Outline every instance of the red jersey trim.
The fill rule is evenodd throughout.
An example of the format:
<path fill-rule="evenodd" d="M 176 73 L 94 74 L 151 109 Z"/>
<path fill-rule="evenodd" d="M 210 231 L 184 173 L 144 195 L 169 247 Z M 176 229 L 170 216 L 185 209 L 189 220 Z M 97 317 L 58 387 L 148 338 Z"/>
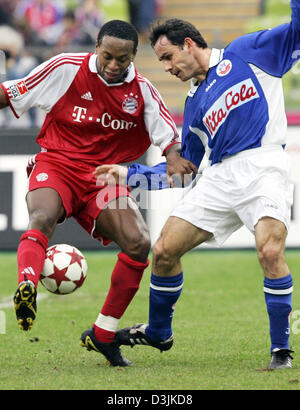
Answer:
<path fill-rule="evenodd" d="M 16 118 L 20 118 L 19 117 L 11 103 L 10 99 L 11 97 L 9 95 L 7 90 L 3 84 L 0 84 L 0 85 L 4 91 L 9 105 L 12 111 Z"/>
<path fill-rule="evenodd" d="M 61 62 L 61 63 L 54 66 L 50 69 L 39 79 L 34 83 L 33 83 L 29 86 L 27 86 L 28 89 L 29 90 L 33 89 L 35 87 L 40 83 L 53 71 L 60 66 L 66 64 L 66 62 Z M 69 63 L 71 64 L 79 66 L 82 64 L 80 63 Z M 27 85 L 27 81 L 26 84 Z"/>
<path fill-rule="evenodd" d="M 55 69 L 60 66 L 64 64 L 71 64 L 80 66 L 86 57 L 87 56 L 79 57 L 68 56 L 64 56 L 56 59 L 50 63 L 46 65 L 43 69 L 33 75 L 33 76 L 26 78 L 25 82 L 28 89 L 32 89 L 33 88 L 37 85 Z"/>
<path fill-rule="evenodd" d="M 168 110 L 164 104 L 156 90 L 148 80 L 138 74 L 137 78 L 139 82 L 143 82 L 147 84 L 154 100 L 159 104 L 160 110 L 160 114 L 161 116 L 165 121 L 172 129 L 174 133 L 174 135 L 178 135 L 175 124 Z"/>
<path fill-rule="evenodd" d="M 162 154 L 162 156 L 164 156 L 166 152 L 171 146 L 176 144 L 180 144 L 180 142 L 173 142 L 169 144 L 164 150 Z"/>

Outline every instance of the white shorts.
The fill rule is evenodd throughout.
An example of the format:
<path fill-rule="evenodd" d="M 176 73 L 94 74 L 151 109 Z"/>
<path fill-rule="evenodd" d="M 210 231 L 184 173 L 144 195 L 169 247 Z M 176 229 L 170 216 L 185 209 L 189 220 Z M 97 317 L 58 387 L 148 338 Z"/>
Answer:
<path fill-rule="evenodd" d="M 227 158 L 221 162 L 205 169 L 202 176 L 195 185 L 178 204 L 171 215 L 185 220 L 198 227 L 214 234 L 208 242 L 221 246 L 230 235 L 244 225 L 253 233 L 255 225 L 263 217 L 271 217 L 283 222 L 288 230 L 289 229 L 294 186 L 290 179 L 290 160 L 288 154 L 280 146 L 264 147 L 248 150 Z"/>

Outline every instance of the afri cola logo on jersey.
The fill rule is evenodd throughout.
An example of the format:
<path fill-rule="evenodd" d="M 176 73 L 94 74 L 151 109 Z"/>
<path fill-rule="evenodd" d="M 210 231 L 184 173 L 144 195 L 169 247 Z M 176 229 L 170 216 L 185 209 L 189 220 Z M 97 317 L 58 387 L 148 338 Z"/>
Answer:
<path fill-rule="evenodd" d="M 252 80 L 249 78 L 237 84 L 225 91 L 213 105 L 206 113 L 203 118 L 203 122 L 210 134 L 212 138 L 214 137 L 221 125 L 225 122 L 227 117 L 231 111 L 251 101 L 251 100 L 259 98 L 259 94 Z"/>
<path fill-rule="evenodd" d="M 110 128 L 114 130 L 128 130 L 137 126 L 138 125 L 131 121 L 126 121 L 122 119 L 115 118 L 109 113 L 105 112 L 100 115 L 89 115 L 87 108 L 82 107 L 78 106 L 74 106 L 73 113 L 72 112 L 73 121 L 78 123 L 87 122 L 93 122 L 105 128 Z"/>

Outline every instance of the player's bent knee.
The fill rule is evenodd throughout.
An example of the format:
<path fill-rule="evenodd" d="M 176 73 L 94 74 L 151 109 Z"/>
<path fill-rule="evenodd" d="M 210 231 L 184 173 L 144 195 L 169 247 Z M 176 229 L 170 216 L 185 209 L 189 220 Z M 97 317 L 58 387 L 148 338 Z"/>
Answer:
<path fill-rule="evenodd" d="M 37 229 L 44 233 L 47 237 L 52 235 L 57 223 L 57 218 L 56 216 L 47 214 L 48 213 L 40 210 L 39 210 L 32 212 L 30 215 L 30 220 L 29 224 L 31 229 Z"/>
<path fill-rule="evenodd" d="M 169 248 L 165 246 L 162 240 L 158 240 L 155 244 L 153 248 L 153 263 L 159 271 L 160 270 L 167 270 L 172 268 L 176 263 L 179 259 L 179 257 Z"/>
<path fill-rule="evenodd" d="M 281 248 L 278 246 L 273 244 L 269 245 L 270 244 L 266 244 L 258 248 L 258 256 L 259 260 L 266 263 L 270 263 L 275 261 L 279 259 L 281 254 Z"/>
<path fill-rule="evenodd" d="M 281 247 L 277 246 L 273 244 L 274 245 L 265 245 L 262 247 L 258 248 L 258 258 L 261 265 L 266 275 L 272 275 L 274 276 L 281 275 L 285 269 L 285 258 L 283 253 Z"/>
<path fill-rule="evenodd" d="M 138 261 L 144 262 L 146 261 L 151 248 L 151 243 L 150 236 L 148 232 L 142 232 L 128 240 L 127 242 L 124 250 L 127 255 L 132 259 Z"/>

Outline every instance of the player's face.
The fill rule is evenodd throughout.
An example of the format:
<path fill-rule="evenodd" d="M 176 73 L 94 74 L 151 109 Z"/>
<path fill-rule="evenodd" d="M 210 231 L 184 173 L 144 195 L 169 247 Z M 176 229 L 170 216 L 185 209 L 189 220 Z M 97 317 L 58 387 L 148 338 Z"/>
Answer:
<path fill-rule="evenodd" d="M 119 39 L 115 37 L 107 36 L 103 36 L 101 43 L 96 45 L 97 63 L 97 68 L 98 72 L 105 81 L 109 83 L 118 83 L 123 81 L 125 76 L 126 76 L 128 67 L 135 57 L 135 53 L 133 51 L 134 45 L 133 41 L 129 40 Z"/>
<path fill-rule="evenodd" d="M 159 60 L 163 62 L 164 67 L 165 71 L 170 73 L 178 78 L 182 81 L 187 81 L 194 77 L 197 78 L 203 70 L 196 58 L 191 48 L 188 43 L 182 47 L 173 44 L 168 40 L 166 36 L 161 36 L 158 40 L 154 47 L 154 50 Z"/>

